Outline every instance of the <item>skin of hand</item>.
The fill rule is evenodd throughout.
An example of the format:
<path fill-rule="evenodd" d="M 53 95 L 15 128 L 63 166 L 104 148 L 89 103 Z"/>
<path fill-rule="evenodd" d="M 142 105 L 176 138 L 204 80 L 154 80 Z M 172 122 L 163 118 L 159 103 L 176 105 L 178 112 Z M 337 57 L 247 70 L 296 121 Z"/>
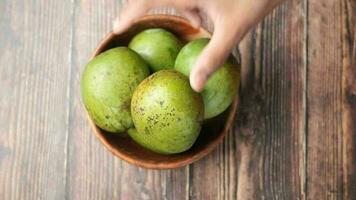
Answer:
<path fill-rule="evenodd" d="M 212 38 L 207 46 L 200 55 L 193 68 L 190 75 L 190 83 L 193 89 L 198 92 L 202 91 L 210 75 L 219 68 L 229 55 L 236 44 L 240 41 L 250 28 L 254 26 L 279 4 L 284 0 L 131 0 L 121 9 L 120 16 L 115 20 L 113 29 L 114 33 L 119 34 L 126 30 L 138 19 L 146 14 L 150 9 L 161 7 L 171 7 L 175 8 L 192 23 L 193 26 L 197 28 L 201 25 L 202 13 L 206 14 L 211 20 L 214 26 Z"/>

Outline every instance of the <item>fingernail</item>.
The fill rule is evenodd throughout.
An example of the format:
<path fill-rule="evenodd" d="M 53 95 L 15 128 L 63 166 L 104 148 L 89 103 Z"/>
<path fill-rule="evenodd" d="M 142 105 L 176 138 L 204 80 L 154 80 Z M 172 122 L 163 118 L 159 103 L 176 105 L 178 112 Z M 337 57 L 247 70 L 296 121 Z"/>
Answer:
<path fill-rule="evenodd" d="M 190 83 L 193 90 L 197 92 L 201 92 L 203 89 L 205 81 L 203 76 L 199 75 L 201 76 L 199 76 L 194 75 L 190 77 Z"/>
<path fill-rule="evenodd" d="M 200 25 L 198 22 L 193 22 L 192 24 L 195 29 L 199 29 Z"/>
<path fill-rule="evenodd" d="M 195 19 L 197 20 L 194 20 L 192 25 L 193 25 L 194 28 L 199 29 L 201 25 L 201 23 L 200 19 Z"/>

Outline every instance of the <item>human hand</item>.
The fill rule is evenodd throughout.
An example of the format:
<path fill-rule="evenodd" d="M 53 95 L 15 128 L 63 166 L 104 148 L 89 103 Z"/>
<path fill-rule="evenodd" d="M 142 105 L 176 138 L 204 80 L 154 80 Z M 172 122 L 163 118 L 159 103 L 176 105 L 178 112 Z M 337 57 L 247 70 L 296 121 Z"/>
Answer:
<path fill-rule="evenodd" d="M 241 40 L 248 30 L 256 24 L 275 7 L 284 0 L 260 0 L 256 1 L 246 0 L 131 0 L 121 11 L 120 15 L 114 24 L 114 33 L 120 34 L 127 29 L 139 18 L 146 14 L 150 9 L 160 7 L 173 7 L 177 9 L 191 22 L 194 27 L 199 27 L 201 23 L 201 13 L 205 13 L 211 20 L 214 26 L 212 38 L 207 46 L 200 55 L 193 68 L 190 75 L 190 84 L 195 91 L 202 91 L 205 84 L 211 74 L 219 68 L 229 55 L 236 44 Z"/>

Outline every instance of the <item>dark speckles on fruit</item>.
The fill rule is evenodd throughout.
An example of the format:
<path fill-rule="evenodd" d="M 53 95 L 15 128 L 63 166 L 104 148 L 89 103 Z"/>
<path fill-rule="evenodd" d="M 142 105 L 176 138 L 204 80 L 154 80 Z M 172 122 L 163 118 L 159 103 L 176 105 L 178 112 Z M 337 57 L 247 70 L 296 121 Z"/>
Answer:
<path fill-rule="evenodd" d="M 145 134 L 150 134 L 149 128 L 147 127 L 146 126 L 144 130 Z"/>
<path fill-rule="evenodd" d="M 162 128 L 164 128 L 168 125 L 165 123 L 161 123 L 160 126 Z"/>
<path fill-rule="evenodd" d="M 142 133 L 133 138 L 136 142 L 149 149 L 159 153 L 169 154 L 182 152 L 190 148 L 195 141 L 199 134 L 201 127 L 200 121 L 202 121 L 203 116 L 198 114 L 203 111 L 203 102 L 200 94 L 194 92 L 190 87 L 189 80 L 179 73 L 171 70 L 162 70 L 150 76 L 150 81 L 144 80 L 134 92 L 131 108 L 134 112 L 132 112 L 132 116 L 137 132 Z M 142 106 L 145 111 L 139 111 Z M 198 115 L 200 119 L 195 118 Z M 146 134 L 149 129 L 149 135 Z M 179 77 L 183 77 L 181 80 Z M 141 136 L 145 134 L 145 137 Z"/>
<path fill-rule="evenodd" d="M 139 106 L 139 111 L 144 112 L 144 108 L 140 107 Z"/>
<path fill-rule="evenodd" d="M 168 112 L 167 115 L 171 117 L 174 117 L 176 114 L 173 112 Z"/>
<path fill-rule="evenodd" d="M 132 101 L 128 100 L 124 102 L 121 106 L 122 109 L 130 109 L 130 106 L 131 102 Z"/>
<path fill-rule="evenodd" d="M 82 77 L 81 84 L 81 90 L 83 102 L 91 118 L 97 126 L 107 131 L 116 133 L 123 132 L 132 127 L 131 116 L 129 115 L 131 98 L 133 91 L 143 79 L 149 75 L 148 67 L 147 65 L 138 54 L 126 47 L 120 47 L 116 48 L 113 48 L 98 55 L 88 63 Z M 141 81 L 133 82 L 133 78 Z M 135 75 L 134 72 L 141 72 Z"/>
<path fill-rule="evenodd" d="M 153 117 L 149 116 L 147 119 L 147 120 L 150 124 L 154 119 Z"/>

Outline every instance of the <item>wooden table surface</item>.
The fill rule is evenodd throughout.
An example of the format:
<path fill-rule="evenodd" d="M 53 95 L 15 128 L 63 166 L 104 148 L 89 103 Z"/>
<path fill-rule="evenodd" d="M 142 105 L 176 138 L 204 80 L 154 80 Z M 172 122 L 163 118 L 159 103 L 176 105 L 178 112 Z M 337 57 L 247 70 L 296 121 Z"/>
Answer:
<path fill-rule="evenodd" d="M 223 142 L 215 151 L 196 163 L 176 170 L 155 171 L 138 168 L 113 157 L 98 141 L 90 128 L 81 106 L 79 85 L 81 74 L 93 50 L 104 35 L 111 30 L 112 22 L 123 2 L 116 0 L 0 0 L 0 199 L 9 200 L 104 199 L 140 200 L 145 199 L 195 199 L 210 200 L 305 199 L 315 200 L 338 199 L 356 200 L 356 77 L 355 44 L 356 2 L 352 0 L 290 0 L 278 8 L 246 36 L 239 46 L 242 54 L 242 70 L 241 105 L 233 128 Z M 155 13 L 175 13 L 169 9 L 158 9 Z"/>

